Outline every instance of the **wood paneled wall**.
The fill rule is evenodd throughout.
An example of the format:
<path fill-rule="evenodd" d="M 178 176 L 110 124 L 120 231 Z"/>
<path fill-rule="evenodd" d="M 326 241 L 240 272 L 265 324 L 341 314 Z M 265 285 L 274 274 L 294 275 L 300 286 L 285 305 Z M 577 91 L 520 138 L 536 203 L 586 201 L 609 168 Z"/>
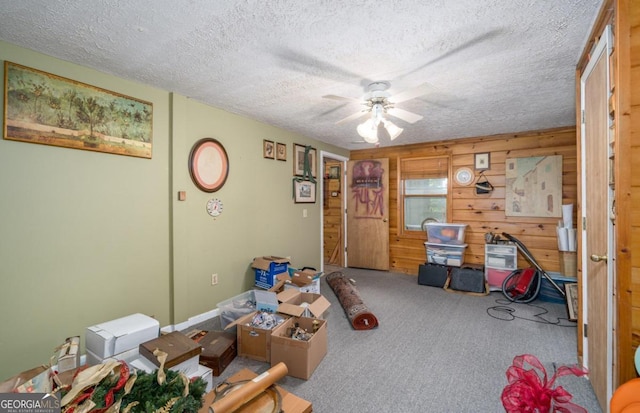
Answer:
<path fill-rule="evenodd" d="M 556 228 L 559 218 L 505 217 L 505 162 L 507 158 L 556 155 L 563 155 L 563 204 L 576 204 L 577 186 L 576 132 L 574 127 L 435 142 L 421 144 L 358 150 L 351 152 L 351 159 L 356 160 L 376 158 L 389 158 L 390 206 L 390 267 L 392 271 L 417 275 L 418 266 L 426 261 L 425 245 L 426 237 L 423 233 L 416 236 L 400 236 L 398 229 L 398 158 L 421 157 L 443 154 L 451 154 L 451 177 L 458 168 L 466 166 L 474 170 L 474 153 L 490 153 L 490 168 L 484 174 L 495 188 L 491 194 L 477 196 L 473 186 L 459 186 L 451 178 L 452 204 L 452 215 L 449 222 L 468 224 L 465 241 L 468 245 L 465 256 L 465 263 L 484 263 L 484 234 L 490 231 L 496 233 L 506 232 L 520 239 L 529 249 L 536 260 L 546 271 L 560 272 L 560 257 L 557 247 Z M 520 254 L 519 267 L 530 266 Z M 576 213 L 574 207 L 574 227 Z"/>

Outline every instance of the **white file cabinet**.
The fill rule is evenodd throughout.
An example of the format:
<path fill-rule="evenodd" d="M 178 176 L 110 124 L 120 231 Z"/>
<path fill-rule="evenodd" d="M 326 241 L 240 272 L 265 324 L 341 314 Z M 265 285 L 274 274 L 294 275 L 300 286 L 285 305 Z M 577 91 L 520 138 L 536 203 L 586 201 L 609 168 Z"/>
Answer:
<path fill-rule="evenodd" d="M 517 268 L 517 246 L 514 244 L 485 244 L 485 275 L 491 291 L 501 291 L 503 280 Z"/>

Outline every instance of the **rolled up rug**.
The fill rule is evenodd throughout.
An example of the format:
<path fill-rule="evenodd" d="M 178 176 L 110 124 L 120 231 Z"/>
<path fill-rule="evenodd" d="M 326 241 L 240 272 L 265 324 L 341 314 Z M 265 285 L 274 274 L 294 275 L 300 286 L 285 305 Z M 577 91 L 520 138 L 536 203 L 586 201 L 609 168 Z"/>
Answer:
<path fill-rule="evenodd" d="M 327 282 L 336 295 L 354 329 L 359 330 L 369 330 L 377 327 L 379 323 L 375 315 L 371 313 L 360 297 L 359 293 L 353 284 L 340 272 L 336 271 L 329 274 L 326 277 Z"/>

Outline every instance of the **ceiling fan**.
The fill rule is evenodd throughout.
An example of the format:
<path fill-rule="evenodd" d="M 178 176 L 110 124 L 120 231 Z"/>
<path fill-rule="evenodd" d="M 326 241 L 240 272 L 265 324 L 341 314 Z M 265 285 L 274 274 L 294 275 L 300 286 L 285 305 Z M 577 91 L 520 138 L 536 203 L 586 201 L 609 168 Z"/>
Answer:
<path fill-rule="evenodd" d="M 370 115 L 369 119 L 358 125 L 357 130 L 359 135 L 368 143 L 378 143 L 378 131 L 380 124 L 386 129 L 392 141 L 401 134 L 403 130 L 392 122 L 386 119 L 385 115 L 389 115 L 400 119 L 411 124 L 423 119 L 423 116 L 396 107 L 395 104 L 399 103 L 415 98 L 424 94 L 430 86 L 427 82 L 415 88 L 401 92 L 393 96 L 387 91 L 390 87 L 390 82 L 386 81 L 376 81 L 368 84 L 368 91 L 362 100 L 358 99 L 334 95 L 326 95 L 322 97 L 324 98 L 336 100 L 356 102 L 364 106 L 363 109 L 336 122 L 338 124 L 357 119 L 366 115 Z"/>

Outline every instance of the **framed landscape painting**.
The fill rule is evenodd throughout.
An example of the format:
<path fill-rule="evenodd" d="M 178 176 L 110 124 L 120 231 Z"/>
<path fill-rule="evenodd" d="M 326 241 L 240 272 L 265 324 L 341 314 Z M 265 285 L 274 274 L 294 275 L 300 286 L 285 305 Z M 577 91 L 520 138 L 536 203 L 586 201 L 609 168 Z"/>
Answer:
<path fill-rule="evenodd" d="M 4 139 L 145 158 L 152 158 L 152 121 L 153 109 L 151 103 L 28 67 L 5 61 L 4 96 L 5 107 L 4 116 Z"/>

